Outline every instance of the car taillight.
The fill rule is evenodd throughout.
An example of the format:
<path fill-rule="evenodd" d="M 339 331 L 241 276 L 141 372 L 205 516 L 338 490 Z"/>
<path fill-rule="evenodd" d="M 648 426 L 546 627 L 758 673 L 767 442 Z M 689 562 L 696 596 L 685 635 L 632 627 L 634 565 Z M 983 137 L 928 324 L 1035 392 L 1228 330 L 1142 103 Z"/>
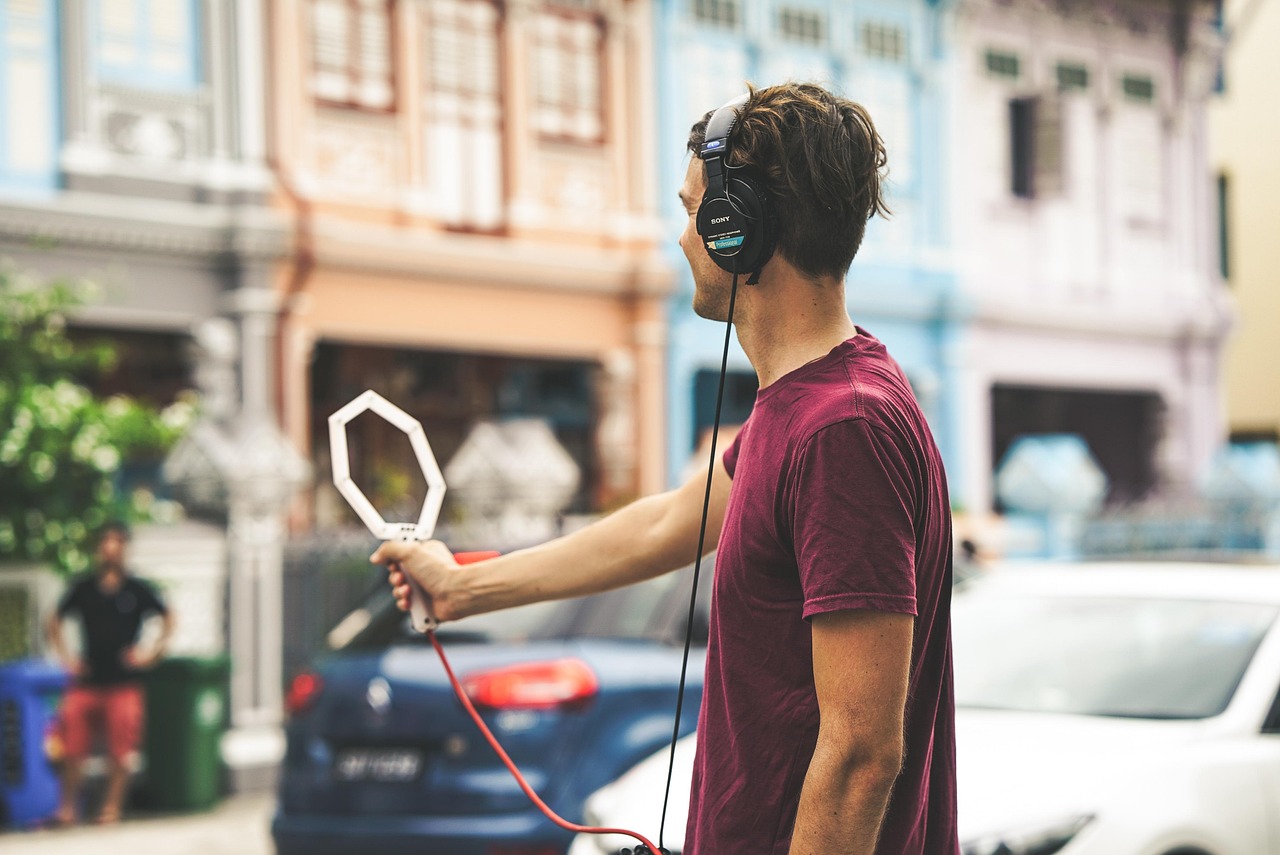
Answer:
<path fill-rule="evenodd" d="M 313 673 L 304 671 L 298 674 L 291 683 L 286 699 L 286 707 L 289 715 L 297 715 L 303 713 L 312 706 L 322 690 L 323 682 L 319 676 Z"/>
<path fill-rule="evenodd" d="M 467 676 L 462 682 L 467 695 L 475 704 L 494 709 L 524 708 L 529 709 L 546 709 L 568 705 L 587 700 L 597 694 L 599 686 L 596 676 L 587 664 L 578 659 L 561 659 L 547 662 L 523 663 Z"/>

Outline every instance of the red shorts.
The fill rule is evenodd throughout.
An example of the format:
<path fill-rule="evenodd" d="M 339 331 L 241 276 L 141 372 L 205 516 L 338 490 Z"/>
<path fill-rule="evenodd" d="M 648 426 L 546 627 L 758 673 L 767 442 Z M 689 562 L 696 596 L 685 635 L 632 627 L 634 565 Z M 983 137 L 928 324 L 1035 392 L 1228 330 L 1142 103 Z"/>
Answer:
<path fill-rule="evenodd" d="M 74 686 L 69 689 L 63 701 L 61 719 L 66 755 L 72 760 L 82 760 L 90 754 L 94 746 L 95 731 L 99 729 L 104 733 L 107 752 L 116 761 L 123 762 L 139 747 L 142 734 L 144 717 L 143 690 L 136 682 L 109 686 Z"/>

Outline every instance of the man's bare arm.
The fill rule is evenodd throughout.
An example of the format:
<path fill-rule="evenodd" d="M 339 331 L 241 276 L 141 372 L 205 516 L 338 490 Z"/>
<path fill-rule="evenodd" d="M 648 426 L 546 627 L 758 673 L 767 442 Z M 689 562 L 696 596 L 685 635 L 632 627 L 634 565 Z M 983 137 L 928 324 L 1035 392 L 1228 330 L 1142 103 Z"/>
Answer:
<path fill-rule="evenodd" d="M 820 713 L 818 741 L 804 783 L 790 849 L 791 855 L 872 855 L 889 796 L 902 764 L 904 716 L 915 618 L 910 615 L 864 610 L 848 610 L 814 616 L 812 623 L 814 676 Z"/>
<path fill-rule="evenodd" d="M 58 660 L 68 672 L 74 675 L 78 675 L 82 668 L 81 663 L 69 654 L 65 642 L 62 627 L 62 618 L 56 611 L 48 616 L 45 626 L 45 632 L 47 641 Z"/>
<path fill-rule="evenodd" d="M 375 563 L 398 562 L 430 595 L 435 616 L 444 621 L 527 603 L 590 594 L 641 581 L 682 567 L 694 560 L 706 484 L 704 476 L 696 476 L 677 489 L 641 499 L 576 532 L 553 541 L 461 569 L 453 561 L 448 549 L 437 541 L 426 544 L 385 542 L 370 559 Z M 704 552 L 712 551 L 718 543 L 731 481 L 720 459 L 715 464 Z M 409 592 L 400 575 L 393 571 L 390 578 L 401 607 L 406 609 Z"/>

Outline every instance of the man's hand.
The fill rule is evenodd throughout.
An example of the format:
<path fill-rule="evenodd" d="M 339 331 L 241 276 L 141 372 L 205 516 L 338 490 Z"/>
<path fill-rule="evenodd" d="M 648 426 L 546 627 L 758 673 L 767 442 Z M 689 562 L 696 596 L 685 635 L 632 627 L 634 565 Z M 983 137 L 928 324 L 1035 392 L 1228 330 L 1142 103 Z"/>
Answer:
<path fill-rule="evenodd" d="M 151 668 L 160 660 L 160 652 L 157 648 L 150 651 L 142 651 L 136 644 L 122 652 L 121 657 L 123 664 L 131 670 L 146 670 Z"/>
<path fill-rule="evenodd" d="M 439 541 L 420 542 L 388 541 L 382 544 L 370 558 L 371 563 L 385 564 L 389 570 L 388 580 L 399 608 L 403 611 L 409 611 L 413 594 L 406 576 L 411 576 L 430 600 L 429 607 L 436 619 L 442 622 L 466 616 L 461 612 L 462 591 L 456 576 L 459 566 L 446 546 Z"/>
<path fill-rule="evenodd" d="M 75 678 L 80 678 L 87 675 L 87 667 L 83 659 L 68 657 L 63 657 L 59 660 L 70 677 Z"/>

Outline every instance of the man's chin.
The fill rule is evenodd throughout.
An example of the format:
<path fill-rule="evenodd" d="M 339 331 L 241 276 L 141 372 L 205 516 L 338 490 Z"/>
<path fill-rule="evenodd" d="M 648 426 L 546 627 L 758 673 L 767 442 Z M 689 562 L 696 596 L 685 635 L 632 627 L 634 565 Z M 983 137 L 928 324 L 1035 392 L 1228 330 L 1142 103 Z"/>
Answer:
<path fill-rule="evenodd" d="M 720 322 L 727 320 L 727 305 L 723 304 L 715 303 L 700 299 L 695 295 L 693 303 L 693 311 L 700 317 L 705 319 Z"/>

